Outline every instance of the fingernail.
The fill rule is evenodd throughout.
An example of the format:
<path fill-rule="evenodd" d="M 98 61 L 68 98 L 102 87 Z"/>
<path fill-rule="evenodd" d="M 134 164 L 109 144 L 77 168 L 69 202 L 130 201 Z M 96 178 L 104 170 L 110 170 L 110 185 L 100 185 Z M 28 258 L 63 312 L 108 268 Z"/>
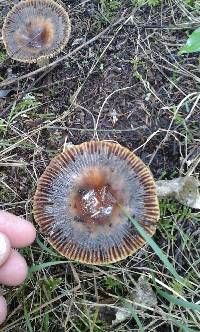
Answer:
<path fill-rule="evenodd" d="M 0 234 L 0 265 L 3 265 L 7 259 L 10 253 L 11 247 L 10 242 L 8 238 L 5 234 L 1 233 Z"/>
<path fill-rule="evenodd" d="M 7 314 L 7 306 L 5 298 L 2 296 L 0 296 L 0 325 L 5 321 Z"/>

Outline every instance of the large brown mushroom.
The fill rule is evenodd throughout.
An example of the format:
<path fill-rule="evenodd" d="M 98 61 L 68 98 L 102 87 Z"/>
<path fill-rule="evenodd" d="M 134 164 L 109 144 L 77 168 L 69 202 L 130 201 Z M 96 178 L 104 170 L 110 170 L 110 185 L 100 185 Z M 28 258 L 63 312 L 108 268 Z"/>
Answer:
<path fill-rule="evenodd" d="M 47 237 L 49 242 L 65 257 L 88 264 L 99 264 L 116 262 L 127 257 L 144 245 L 145 241 L 138 233 L 136 229 L 124 213 L 124 208 L 132 217 L 133 215 L 151 236 L 156 231 L 156 222 L 159 217 L 159 207 L 154 180 L 149 170 L 139 158 L 133 153 L 119 144 L 103 141 L 99 142 L 91 141 L 70 148 L 53 159 L 39 180 L 34 199 L 34 214 L 36 222 L 40 225 L 42 231 Z"/>
<path fill-rule="evenodd" d="M 71 27 L 68 14 L 61 5 L 52 0 L 29 0 L 25 1 L 22 1 L 15 5 L 8 14 L 4 22 L 2 32 L 3 41 L 9 56 L 14 59 L 23 62 L 27 62 L 29 63 L 36 62 L 47 59 L 56 55 L 64 48 L 68 41 L 70 35 Z"/>

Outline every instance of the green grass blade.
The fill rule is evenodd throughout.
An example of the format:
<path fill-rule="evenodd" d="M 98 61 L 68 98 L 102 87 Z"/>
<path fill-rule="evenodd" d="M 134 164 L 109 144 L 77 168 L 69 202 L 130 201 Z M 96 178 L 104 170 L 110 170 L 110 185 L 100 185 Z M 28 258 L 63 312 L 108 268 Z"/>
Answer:
<path fill-rule="evenodd" d="M 171 320 L 174 324 L 174 325 L 179 327 L 181 329 L 180 332 L 182 331 L 185 332 L 200 332 L 197 330 L 193 330 L 195 329 L 190 328 L 184 324 L 177 320 L 171 319 Z"/>
<path fill-rule="evenodd" d="M 186 326 L 181 323 L 177 322 L 174 321 L 174 324 L 177 325 L 178 325 L 178 327 L 182 328 L 183 332 L 199 332 L 199 330 L 195 330 L 190 328 Z"/>
<path fill-rule="evenodd" d="M 26 322 L 27 327 L 29 332 L 33 332 L 32 326 L 30 320 L 30 316 L 25 305 L 24 306 L 24 315 Z"/>
<path fill-rule="evenodd" d="M 135 310 L 133 309 L 131 312 L 132 315 L 135 321 L 138 326 L 139 330 L 139 332 L 144 332 L 144 330 L 141 322 Z"/>
<path fill-rule="evenodd" d="M 159 295 L 160 295 L 166 299 L 170 302 L 174 304 L 185 308 L 186 309 L 191 309 L 191 310 L 200 312 L 200 305 L 195 303 L 189 302 L 186 300 L 179 299 L 175 297 L 175 296 L 168 293 L 164 291 L 162 291 L 155 283 L 155 287 Z"/>
<path fill-rule="evenodd" d="M 36 241 L 37 243 L 42 250 L 46 252 L 52 256 L 57 257 L 61 257 L 61 255 L 58 255 L 44 244 L 44 242 L 43 244 L 37 236 Z"/>
<path fill-rule="evenodd" d="M 139 332 L 144 332 L 144 329 L 138 315 L 137 314 L 136 310 L 134 310 L 134 307 L 127 302 L 125 302 L 125 305 L 126 307 L 133 317 L 135 321 L 138 326 L 139 330 Z"/>
<path fill-rule="evenodd" d="M 49 324 L 50 326 L 49 321 L 49 316 L 48 312 L 45 312 L 45 314 L 43 320 L 42 330 L 44 330 L 44 332 L 48 332 L 49 330 Z"/>
<path fill-rule="evenodd" d="M 29 268 L 29 271 L 28 276 L 29 278 L 31 274 L 39 271 L 46 268 L 56 265 L 63 264 L 65 264 L 69 261 L 65 260 L 67 261 L 52 261 L 43 263 L 38 265 L 34 265 Z"/>
<path fill-rule="evenodd" d="M 183 281 L 183 280 L 178 274 L 173 266 L 169 261 L 167 257 L 163 251 L 162 250 L 151 237 L 143 228 L 138 222 L 137 220 L 133 218 L 125 211 L 124 211 L 127 216 L 132 223 L 140 234 L 146 241 L 151 247 L 160 259 L 165 265 L 165 266 L 169 271 L 176 279 L 177 280 L 182 283 Z"/>

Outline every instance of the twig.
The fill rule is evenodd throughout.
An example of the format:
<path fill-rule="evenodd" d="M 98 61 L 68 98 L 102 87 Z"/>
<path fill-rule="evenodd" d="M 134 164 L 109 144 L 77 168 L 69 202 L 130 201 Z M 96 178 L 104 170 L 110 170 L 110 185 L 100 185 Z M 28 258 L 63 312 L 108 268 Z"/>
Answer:
<path fill-rule="evenodd" d="M 126 87 L 115 90 L 106 97 L 100 109 L 97 117 L 96 124 L 94 130 L 94 137 L 98 139 L 98 135 L 97 133 L 99 121 L 104 107 L 107 102 L 114 94 L 119 92 L 128 90 L 129 89 L 133 88 L 133 86 L 129 86 L 127 87 Z"/>

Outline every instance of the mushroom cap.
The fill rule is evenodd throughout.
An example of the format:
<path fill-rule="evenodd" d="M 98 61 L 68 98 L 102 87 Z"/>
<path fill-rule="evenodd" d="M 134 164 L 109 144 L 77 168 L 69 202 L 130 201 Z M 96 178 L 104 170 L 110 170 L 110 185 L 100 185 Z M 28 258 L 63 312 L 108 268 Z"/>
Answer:
<path fill-rule="evenodd" d="M 135 217 L 145 230 L 152 236 L 156 229 L 156 222 L 159 217 L 159 207 L 154 180 L 149 170 L 141 160 L 133 153 L 119 144 L 105 141 L 90 141 L 69 148 L 64 152 L 52 159 L 50 163 L 39 180 L 34 198 L 33 210 L 35 219 L 40 226 L 42 231 L 55 249 L 67 258 L 89 264 L 102 264 L 115 262 L 127 257 L 144 245 L 145 241 L 138 233 L 134 226 L 124 213 L 124 208 L 130 215 Z"/>
<path fill-rule="evenodd" d="M 71 30 L 71 26 L 68 14 L 61 5 L 51 0 L 28 0 L 26 1 L 22 1 L 15 5 L 7 15 L 4 22 L 2 32 L 3 41 L 9 56 L 14 59 L 23 62 L 33 63 L 41 59 L 52 57 L 60 52 L 64 48 L 68 41 Z"/>

